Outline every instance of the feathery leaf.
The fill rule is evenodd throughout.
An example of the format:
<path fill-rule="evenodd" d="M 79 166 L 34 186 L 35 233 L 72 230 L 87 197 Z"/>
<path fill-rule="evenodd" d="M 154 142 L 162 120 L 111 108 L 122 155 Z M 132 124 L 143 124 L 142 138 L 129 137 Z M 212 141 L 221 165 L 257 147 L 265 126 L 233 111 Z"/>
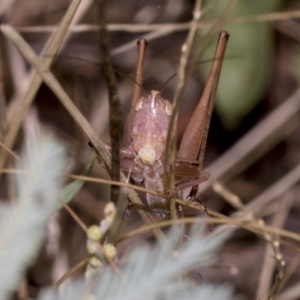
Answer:
<path fill-rule="evenodd" d="M 61 172 L 65 164 L 64 149 L 50 135 L 38 131 L 36 134 L 26 141 L 26 146 L 23 152 L 22 157 L 24 164 L 18 168 L 23 170 L 26 165 L 26 173 L 19 173 L 17 176 L 17 200 L 9 206 L 3 204 L 0 206 L 1 216 L 5 211 L 5 217 L 1 220 L 0 227 L 0 299 L 7 299 L 8 295 L 17 287 L 22 275 L 22 273 L 31 262 L 40 246 L 45 234 L 45 224 L 49 216 L 53 211 L 57 204 L 58 189 L 57 178 Z"/>
<path fill-rule="evenodd" d="M 139 246 L 138 248 L 129 250 L 127 258 L 123 259 L 127 262 L 122 269 L 122 274 L 120 277 L 108 267 L 99 270 L 98 274 L 98 281 L 95 282 L 94 289 L 87 294 L 87 288 L 79 287 L 78 282 L 68 287 L 68 292 L 56 299 L 72 300 L 77 299 L 133 300 L 143 299 L 148 300 L 200 299 L 205 300 L 231 300 L 239 298 L 233 296 L 230 288 L 223 286 L 218 287 L 208 284 L 202 284 L 195 288 L 184 274 L 193 269 L 209 265 L 213 260 L 213 255 L 226 238 L 230 235 L 230 231 L 224 232 L 220 232 L 216 231 L 208 236 L 203 236 L 203 227 L 194 224 L 190 238 L 181 249 L 177 250 L 178 242 L 182 232 L 182 227 L 176 227 L 171 230 L 167 240 L 160 244 L 152 248 L 148 246 Z M 55 296 L 47 298 L 42 295 L 38 300 L 50 300 L 55 299 Z"/>

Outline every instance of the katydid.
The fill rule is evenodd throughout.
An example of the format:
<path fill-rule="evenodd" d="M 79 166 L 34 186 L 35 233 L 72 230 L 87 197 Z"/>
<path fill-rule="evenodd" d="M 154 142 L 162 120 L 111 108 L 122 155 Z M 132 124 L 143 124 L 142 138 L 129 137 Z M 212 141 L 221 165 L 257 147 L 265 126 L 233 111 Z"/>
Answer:
<path fill-rule="evenodd" d="M 163 193 L 177 192 L 179 190 L 188 187 L 193 187 L 190 193 L 189 198 L 193 201 L 197 201 L 196 195 L 199 184 L 207 179 L 208 175 L 202 172 L 202 168 L 205 150 L 208 131 L 223 60 L 227 43 L 229 36 L 227 32 L 223 31 L 220 34 L 212 66 L 206 86 L 192 117 L 184 133 L 176 159 L 167 171 L 163 163 L 165 144 L 168 132 L 169 123 L 172 112 L 172 104 L 167 100 L 161 97 L 160 92 L 153 90 L 150 94 L 145 97 L 138 98 L 139 92 L 137 91 L 133 100 L 125 128 L 125 130 L 121 153 L 121 168 L 130 172 L 130 175 L 134 182 L 139 183 L 143 183 L 145 187 Z M 146 197 L 148 205 L 152 211 L 162 217 L 167 217 L 170 215 L 168 202 L 166 198 L 153 195 L 147 193 Z M 146 41 L 142 39 L 138 44 L 141 49 L 138 60 L 140 64 L 137 69 L 136 86 L 141 87 L 141 79 L 143 60 L 146 48 Z M 176 191 L 166 191 L 164 183 L 164 174 L 170 170 L 174 172 L 177 185 Z"/>

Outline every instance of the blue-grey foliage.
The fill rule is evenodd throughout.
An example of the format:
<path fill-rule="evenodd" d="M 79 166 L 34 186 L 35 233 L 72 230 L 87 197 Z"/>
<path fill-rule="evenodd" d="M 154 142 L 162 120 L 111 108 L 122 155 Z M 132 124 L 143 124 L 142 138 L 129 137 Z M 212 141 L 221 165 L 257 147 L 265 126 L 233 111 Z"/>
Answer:
<path fill-rule="evenodd" d="M 127 262 L 120 267 L 122 274 L 121 276 L 117 275 L 111 268 L 107 267 L 99 271 L 99 277 L 95 284 L 93 289 L 83 288 L 83 280 L 81 285 L 77 282 L 68 287 L 67 291 L 58 298 L 54 291 L 48 291 L 39 298 L 41 300 L 64 299 L 94 299 L 117 300 L 136 300 L 140 299 L 151 300 L 176 300 L 193 299 L 214 300 L 239 299 L 233 295 L 230 288 L 226 286 L 214 286 L 210 284 L 203 283 L 199 285 L 192 284 L 187 275 L 190 270 L 208 265 L 213 262 L 213 255 L 230 233 L 228 232 L 219 232 L 213 233 L 208 236 L 203 236 L 201 226 L 194 226 L 189 240 L 185 242 L 181 249 L 177 250 L 179 238 L 181 231 L 178 227 L 173 228 L 167 238 L 164 242 L 153 247 L 143 245 L 129 250 L 123 259 Z M 83 296 L 87 291 L 91 294 L 83 298 Z"/>
<path fill-rule="evenodd" d="M 31 263 L 37 252 L 45 235 L 46 222 L 48 217 L 57 205 L 57 197 L 59 189 L 58 184 L 58 177 L 64 167 L 66 162 L 63 148 L 52 136 L 41 132 L 36 132 L 36 135 L 26 141 L 26 146 L 22 154 L 22 158 L 23 164 L 18 164 L 18 170 L 23 171 L 16 176 L 16 186 L 17 198 L 9 205 L 1 204 L 0 209 L 0 299 L 7 299 L 10 292 L 16 289 L 22 277 L 22 274 L 27 266 Z"/>

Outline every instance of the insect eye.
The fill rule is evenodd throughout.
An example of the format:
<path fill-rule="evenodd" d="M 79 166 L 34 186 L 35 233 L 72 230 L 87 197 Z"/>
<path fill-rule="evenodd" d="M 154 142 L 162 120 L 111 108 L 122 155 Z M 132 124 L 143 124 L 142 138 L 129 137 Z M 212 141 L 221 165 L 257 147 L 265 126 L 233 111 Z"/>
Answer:
<path fill-rule="evenodd" d="M 137 103 L 136 102 L 135 111 L 139 111 L 142 107 L 144 103 L 144 98 L 140 98 L 142 99 L 139 99 Z"/>
<path fill-rule="evenodd" d="M 168 101 L 165 101 L 165 111 L 168 116 L 171 116 L 172 114 L 173 108 L 172 104 Z"/>

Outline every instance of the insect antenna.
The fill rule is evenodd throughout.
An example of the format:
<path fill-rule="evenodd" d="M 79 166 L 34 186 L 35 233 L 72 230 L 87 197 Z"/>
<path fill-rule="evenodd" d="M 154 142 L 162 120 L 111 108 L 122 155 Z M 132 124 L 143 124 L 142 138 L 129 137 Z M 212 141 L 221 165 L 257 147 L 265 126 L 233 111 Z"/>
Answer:
<path fill-rule="evenodd" d="M 54 55 L 54 57 L 59 58 L 70 59 L 80 61 L 90 65 L 94 65 L 102 68 L 103 64 L 99 62 L 93 61 L 83 58 L 73 56 L 61 55 Z M 147 93 L 143 88 L 136 80 L 125 74 L 115 68 L 114 67 L 114 72 L 121 76 L 122 76 L 130 80 L 141 88 L 146 95 Z M 42 57 L 50 57 L 50 55 L 45 55 Z M 51 57 L 53 57 L 52 55 Z"/>
<path fill-rule="evenodd" d="M 162 93 L 162 92 L 165 87 L 173 78 L 177 76 L 177 73 L 175 73 L 169 77 L 162 86 L 160 90 L 160 93 Z M 235 59 L 241 59 L 245 57 L 241 56 L 233 55 L 229 55 L 225 57 L 224 60 Z M 192 66 L 198 65 L 199 65 L 211 62 L 215 59 L 211 58 L 210 58 L 202 61 L 198 62 L 195 64 Z M 191 65 L 185 68 L 185 70 L 187 70 L 192 67 Z"/>

